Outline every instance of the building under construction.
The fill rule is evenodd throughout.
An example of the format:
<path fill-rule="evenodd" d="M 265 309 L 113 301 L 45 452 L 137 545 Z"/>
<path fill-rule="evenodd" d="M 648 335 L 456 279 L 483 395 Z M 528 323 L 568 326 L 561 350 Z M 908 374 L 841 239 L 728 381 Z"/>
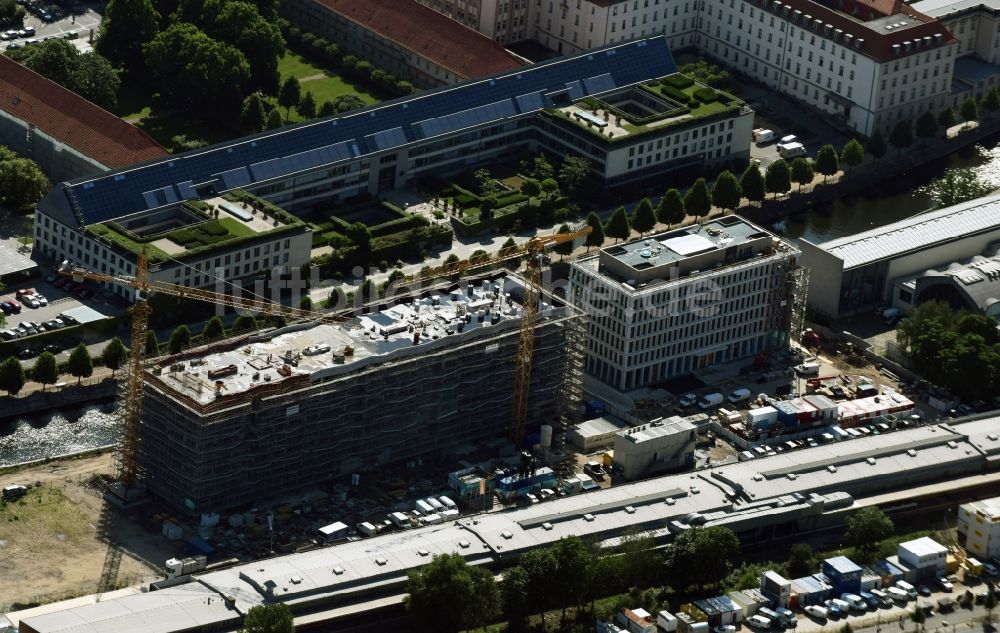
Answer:
<path fill-rule="evenodd" d="M 218 511 L 272 497 L 299 488 L 411 458 L 444 456 L 453 447 L 511 433 L 515 364 L 524 289 L 521 278 L 501 276 L 432 291 L 338 324 L 303 324 L 231 340 L 164 359 L 147 368 L 140 435 L 140 465 L 149 490 L 176 510 L 191 512 Z M 535 325 L 534 359 L 529 394 L 528 425 L 559 423 L 578 396 L 584 346 L 581 313 L 544 293 Z"/>

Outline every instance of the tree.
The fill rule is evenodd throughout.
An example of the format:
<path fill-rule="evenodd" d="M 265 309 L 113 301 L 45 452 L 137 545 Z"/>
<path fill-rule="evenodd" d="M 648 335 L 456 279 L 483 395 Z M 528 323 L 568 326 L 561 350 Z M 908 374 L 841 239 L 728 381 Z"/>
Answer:
<path fill-rule="evenodd" d="M 948 168 L 942 176 L 934 179 L 927 188 L 937 202 L 938 209 L 951 206 L 987 195 L 993 190 L 992 185 L 984 182 L 974 170 L 969 168 Z"/>
<path fill-rule="evenodd" d="M 106 6 L 99 34 L 96 41 L 96 50 L 113 65 L 123 69 L 126 73 L 133 74 L 141 72 L 145 67 L 144 62 L 143 47 L 154 39 L 159 32 L 160 17 L 150 0 L 109 0 Z"/>
<path fill-rule="evenodd" d="M 54 384 L 58 378 L 58 367 L 56 359 L 54 355 L 48 352 L 43 352 L 36 361 L 32 371 L 32 377 L 33 381 L 43 384 L 42 390 L 44 391 L 46 384 Z"/>
<path fill-rule="evenodd" d="M 259 605 L 252 607 L 247 613 L 238 633 L 294 633 L 294 617 L 289 607 L 283 603 Z"/>
<path fill-rule="evenodd" d="M 0 161 L 0 194 L 8 206 L 20 209 L 34 206 L 48 190 L 51 186 L 48 180 L 34 161 L 26 158 L 15 158 L 13 159 Z"/>
<path fill-rule="evenodd" d="M 161 32 L 143 47 L 145 62 L 156 84 L 175 104 L 189 108 L 204 117 L 229 124 L 239 116 L 245 96 L 249 94 L 250 66 L 243 52 L 228 43 L 215 40 L 191 23 L 177 23 Z"/>
<path fill-rule="evenodd" d="M 892 520 L 876 507 L 871 506 L 863 508 L 846 518 L 847 529 L 845 533 L 845 540 L 858 549 L 865 552 L 873 552 L 881 541 L 894 535 L 894 526 Z"/>
<path fill-rule="evenodd" d="M 708 214 L 711 208 L 711 202 L 707 185 L 705 178 L 699 177 L 687 192 L 684 197 L 684 206 L 687 213 L 699 218 Z"/>
<path fill-rule="evenodd" d="M 765 176 L 765 182 L 766 192 L 777 195 L 786 193 L 791 190 L 791 171 L 787 162 L 782 159 L 778 159 L 767 168 Z"/>
<path fill-rule="evenodd" d="M 1000 90 L 995 86 L 991 86 L 983 96 L 981 100 L 981 104 L 984 109 L 992 115 L 993 114 L 1000 110 Z"/>
<path fill-rule="evenodd" d="M 481 626 L 499 615 L 500 595 L 496 584 L 488 571 L 479 567 L 470 568 L 459 553 L 435 555 L 431 562 L 419 569 L 410 573 L 406 585 L 407 596 L 403 599 L 406 609 L 422 630 L 439 630 L 449 633 Z"/>
<path fill-rule="evenodd" d="M 525 631 L 527 627 L 527 621 L 532 612 L 533 600 L 529 592 L 529 580 L 528 575 L 524 568 L 519 565 L 505 571 L 500 585 L 500 589 L 503 615 L 507 618 L 510 631 Z"/>
<path fill-rule="evenodd" d="M 916 136 L 924 140 L 931 139 L 937 135 L 938 129 L 938 123 L 932 112 L 927 112 L 918 118 L 915 124 L 915 130 Z"/>
<path fill-rule="evenodd" d="M 331 101 L 324 101 L 319 108 L 317 117 L 324 118 L 332 116 L 337 113 L 336 105 Z"/>
<path fill-rule="evenodd" d="M 789 550 L 789 556 L 787 564 L 787 573 L 790 578 L 802 577 L 814 573 L 816 560 L 814 550 L 809 544 L 803 543 L 796 543 L 791 546 Z"/>
<path fill-rule="evenodd" d="M 159 353 L 159 343 L 155 333 L 152 329 L 147 332 L 145 344 L 144 357 L 156 357 Z"/>
<path fill-rule="evenodd" d="M 940 112 L 937 119 L 939 124 L 945 131 L 952 126 L 956 125 L 957 121 L 954 111 L 950 106 L 944 110 Z"/>
<path fill-rule="evenodd" d="M 736 176 L 729 170 L 724 170 L 717 178 L 711 193 L 711 199 L 713 205 L 722 209 L 724 214 L 726 209 L 732 211 L 739 207 L 742 196 L 742 188 Z"/>
<path fill-rule="evenodd" d="M 88 349 L 85 344 L 81 342 L 72 352 L 68 360 L 68 369 L 70 374 L 78 378 L 78 384 L 81 382 L 83 377 L 90 377 L 93 373 L 93 362 Z"/>
<path fill-rule="evenodd" d="M 590 564 L 592 553 L 580 538 L 575 536 L 561 538 L 551 547 L 557 564 L 557 576 L 552 580 L 556 583 L 557 602 L 562 605 L 562 618 L 564 623 L 566 618 L 566 610 L 568 606 L 580 607 L 585 599 L 590 583 L 589 575 L 592 569 Z"/>
<path fill-rule="evenodd" d="M 121 84 L 118 70 L 113 67 L 107 59 L 97 53 L 91 52 L 81 54 L 78 49 L 64 38 L 47 40 L 37 45 L 13 50 L 9 54 L 11 58 L 38 73 L 106 109 L 114 109 L 117 105 L 117 94 Z"/>
<path fill-rule="evenodd" d="M 268 130 L 273 130 L 281 127 L 284 123 L 279 111 L 275 108 L 270 110 L 267 115 L 265 127 Z"/>
<path fill-rule="evenodd" d="M 26 381 L 25 373 L 21 364 L 16 357 L 10 356 L 0 365 L 0 387 L 10 395 L 16 395 L 23 387 Z"/>
<path fill-rule="evenodd" d="M 298 112 L 304 119 L 309 120 L 315 118 L 316 114 L 316 104 L 315 99 L 310 91 L 306 91 L 297 107 Z"/>
<path fill-rule="evenodd" d="M 254 316 L 250 315 L 240 315 L 235 321 L 231 330 L 235 333 L 251 331 L 257 329 L 257 322 Z"/>
<path fill-rule="evenodd" d="M 278 96 L 278 104 L 286 109 L 286 114 L 285 121 L 288 121 L 290 114 L 290 109 L 300 103 L 301 99 L 301 87 L 297 78 L 293 76 L 289 76 L 281 85 Z"/>
<path fill-rule="evenodd" d="M 654 229 L 657 221 L 655 211 L 649 198 L 643 198 L 635 208 L 631 220 L 632 228 L 640 232 L 640 236 L 646 232 Z"/>
<path fill-rule="evenodd" d="M 818 150 L 815 163 L 815 170 L 824 175 L 824 182 L 826 182 L 827 177 L 836 174 L 840 169 L 838 155 L 834 147 L 829 144 L 825 144 Z"/>
<path fill-rule="evenodd" d="M 616 242 L 621 239 L 628 239 L 631 233 L 631 229 L 627 215 L 624 207 L 618 206 L 614 211 L 604 228 L 604 232 L 607 236 L 615 238 Z"/>
<path fill-rule="evenodd" d="M 266 18 L 251 2 L 223 0 L 204 0 L 199 18 L 195 23 L 212 37 L 232 46 L 244 54 L 250 69 L 249 89 L 273 94 L 278 90 L 280 77 L 277 64 L 285 52 L 285 43 L 277 21 Z"/>
<path fill-rule="evenodd" d="M 594 211 L 588 214 L 586 221 L 587 225 L 591 228 L 591 232 L 587 235 L 585 243 L 588 249 L 592 247 L 599 247 L 603 244 L 605 237 L 604 232 L 604 228 L 599 216 Z"/>
<path fill-rule="evenodd" d="M 892 146 L 900 150 L 911 146 L 913 142 L 913 136 L 911 122 L 908 120 L 902 120 L 897 123 L 890 134 L 889 141 Z"/>
<path fill-rule="evenodd" d="M 887 147 L 880 131 L 876 130 L 868 142 L 866 149 L 876 160 L 881 158 L 887 153 Z"/>
<path fill-rule="evenodd" d="M 314 309 L 314 305 L 313 301 L 309 295 L 304 295 L 299 303 L 299 309 L 308 311 L 312 311 Z M 399 270 L 393 270 L 388 279 L 391 282 L 396 280 L 405 276 L 403 272 Z"/>
<path fill-rule="evenodd" d="M 558 562 L 551 549 L 532 549 L 521 556 L 518 565 L 525 571 L 526 575 L 528 593 L 532 598 L 537 613 L 542 614 L 553 607 L 557 594 L 553 579 L 557 577 L 558 569 Z"/>
<path fill-rule="evenodd" d="M 520 189 L 521 193 L 529 197 L 537 197 L 541 192 L 541 187 L 539 181 L 533 178 L 525 178 L 522 183 Z"/>
<path fill-rule="evenodd" d="M 253 133 L 262 131 L 266 128 L 267 122 L 267 114 L 264 103 L 259 92 L 252 92 L 244 101 L 240 116 L 240 126 L 246 133 Z"/>
<path fill-rule="evenodd" d="M 519 166 L 519 170 L 525 174 L 539 181 L 549 178 L 553 178 L 555 174 L 553 167 L 544 154 L 538 154 L 531 160 L 524 160 Z"/>
<path fill-rule="evenodd" d="M 964 100 L 959 109 L 960 116 L 966 121 L 969 122 L 974 121 L 978 119 L 978 108 L 975 100 L 971 95 Z"/>
<path fill-rule="evenodd" d="M 560 255 L 560 262 L 564 256 L 572 253 L 573 247 L 573 241 L 566 241 L 555 246 L 554 251 Z M 564 223 L 559 228 L 557 232 L 559 234 L 566 234 L 571 232 L 571 229 L 569 225 Z"/>
<path fill-rule="evenodd" d="M 202 336 L 204 340 L 212 340 L 223 337 L 225 333 L 223 321 L 219 316 L 212 316 L 206 323 L 202 332 Z"/>
<path fill-rule="evenodd" d="M 812 163 L 808 158 L 800 157 L 796 157 L 790 165 L 791 173 L 791 180 L 798 185 L 798 190 L 801 190 L 802 185 L 811 183 L 814 178 L 814 172 Z"/>
<path fill-rule="evenodd" d="M 187 325 L 182 324 L 173 331 L 169 340 L 169 350 L 171 354 L 177 354 L 190 345 L 192 337 L 191 333 Z"/>
<path fill-rule="evenodd" d="M 372 237 L 371 232 L 368 226 L 361 222 L 354 222 L 348 228 L 345 235 L 357 248 L 359 253 L 368 254 L 371 250 L 371 245 Z"/>
<path fill-rule="evenodd" d="M 106 367 L 113 370 L 113 376 L 116 371 L 120 367 L 125 357 L 126 349 L 122 341 L 119 337 L 114 337 L 106 344 L 101 354 L 101 364 Z"/>
<path fill-rule="evenodd" d="M 850 170 L 860 165 L 864 159 L 864 149 L 860 142 L 856 139 L 852 139 L 846 143 L 841 152 L 840 158 L 840 162 Z"/>
<path fill-rule="evenodd" d="M 657 218 L 659 222 L 665 224 L 669 227 L 682 222 L 686 216 L 683 199 L 679 191 L 675 188 L 671 188 L 665 194 L 661 200 L 657 208 Z"/>
<path fill-rule="evenodd" d="M 741 177 L 740 183 L 743 194 L 750 203 L 755 202 L 760 203 L 765 199 L 766 191 L 764 177 L 760 170 L 760 164 L 755 160 L 751 160 Z"/>
<path fill-rule="evenodd" d="M 569 155 L 564 160 L 559 170 L 558 181 L 563 191 L 573 194 L 586 179 L 591 171 L 590 163 L 587 159 L 579 156 Z"/>
<path fill-rule="evenodd" d="M 718 585 L 730 572 L 733 562 L 739 554 L 739 540 L 730 529 L 722 527 L 694 527 L 680 534 L 667 554 L 667 569 L 674 580 L 689 579 L 690 583 L 701 587 L 705 585 Z"/>
<path fill-rule="evenodd" d="M 485 198 L 496 196 L 499 191 L 499 185 L 489 170 L 485 169 L 478 169 L 473 175 L 477 182 L 480 196 Z"/>

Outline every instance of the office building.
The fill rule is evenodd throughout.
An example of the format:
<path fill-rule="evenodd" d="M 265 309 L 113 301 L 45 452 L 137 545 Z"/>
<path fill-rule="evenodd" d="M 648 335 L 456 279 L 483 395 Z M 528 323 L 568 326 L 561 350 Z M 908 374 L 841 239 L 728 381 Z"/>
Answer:
<path fill-rule="evenodd" d="M 631 428 L 614 436 L 614 461 L 626 479 L 633 479 L 652 474 L 689 467 L 694 464 L 694 451 L 697 439 L 697 429 L 691 422 L 679 417 L 655 420 L 643 425 Z"/>
<path fill-rule="evenodd" d="M 526 39 L 528 30 L 528 16 L 530 8 L 530 0 L 416 0 L 435 10 L 488 37 L 505 44 Z"/>
<path fill-rule="evenodd" d="M 797 248 L 738 216 L 730 215 L 695 225 L 600 249 L 598 253 L 575 261 L 570 270 L 570 288 L 575 304 L 588 313 L 590 333 L 586 367 L 587 373 L 621 391 L 630 391 L 718 363 L 751 357 L 763 351 L 787 346 L 788 332 L 799 329 L 806 276 L 798 264 Z"/>

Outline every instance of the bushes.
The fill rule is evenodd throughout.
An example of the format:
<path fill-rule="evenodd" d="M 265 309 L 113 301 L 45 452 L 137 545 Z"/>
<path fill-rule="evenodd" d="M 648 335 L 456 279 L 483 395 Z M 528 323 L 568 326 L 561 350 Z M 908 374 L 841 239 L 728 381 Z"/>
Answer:
<path fill-rule="evenodd" d="M 700 88 L 694 91 L 694 96 L 703 103 L 710 103 L 717 100 L 719 95 L 714 89 L 708 88 Z"/>
<path fill-rule="evenodd" d="M 688 76 L 681 74 L 675 74 L 663 78 L 661 83 L 665 86 L 671 86 L 678 89 L 684 89 L 693 85 L 694 81 Z"/>
<path fill-rule="evenodd" d="M 690 103 L 690 97 L 679 89 L 671 85 L 664 85 L 661 89 L 662 93 L 669 98 L 682 104 L 682 105 L 686 105 Z"/>

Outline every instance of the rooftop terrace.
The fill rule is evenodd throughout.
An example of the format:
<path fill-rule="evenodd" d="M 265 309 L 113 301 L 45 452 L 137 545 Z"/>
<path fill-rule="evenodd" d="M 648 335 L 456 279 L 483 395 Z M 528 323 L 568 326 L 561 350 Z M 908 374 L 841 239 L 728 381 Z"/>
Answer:
<path fill-rule="evenodd" d="M 185 396 L 199 405 L 206 405 L 218 399 L 245 393 L 264 385 L 278 385 L 286 382 L 295 387 L 350 373 L 379 362 L 429 353 L 481 336 L 488 336 L 499 328 L 509 332 L 520 323 L 522 287 L 520 279 L 506 277 L 494 281 L 486 280 L 396 305 L 381 311 L 363 315 L 338 324 L 309 323 L 292 326 L 237 342 L 231 341 L 164 360 L 159 368 L 148 368 L 149 379 L 175 394 Z M 541 310 L 551 307 L 543 303 Z"/>
<path fill-rule="evenodd" d="M 738 216 L 730 215 L 630 242 L 601 249 L 597 257 L 580 260 L 578 265 L 600 273 L 632 286 L 658 280 L 672 281 L 696 273 L 747 259 L 757 254 L 770 252 L 777 245 L 787 246 L 771 233 Z"/>
<path fill-rule="evenodd" d="M 588 97 L 552 111 L 577 125 L 611 140 L 617 140 L 658 131 L 671 126 L 694 121 L 721 114 L 735 114 L 745 107 L 745 103 L 733 95 L 699 84 L 682 74 L 676 74 L 595 97 Z"/>

